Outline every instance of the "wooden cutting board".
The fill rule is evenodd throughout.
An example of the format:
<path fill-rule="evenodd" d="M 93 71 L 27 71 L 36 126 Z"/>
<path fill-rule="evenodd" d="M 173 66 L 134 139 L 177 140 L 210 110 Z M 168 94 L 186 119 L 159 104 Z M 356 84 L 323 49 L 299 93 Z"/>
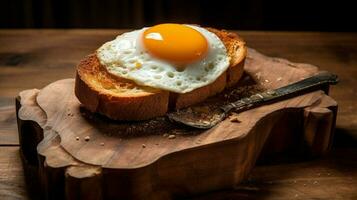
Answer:
<path fill-rule="evenodd" d="M 297 150 L 312 155 L 321 155 L 328 151 L 331 143 L 336 117 L 337 103 L 322 91 L 328 92 L 326 88 L 297 97 L 232 115 L 215 127 L 206 131 L 188 129 L 171 124 L 164 117 L 144 122 L 128 123 L 115 122 L 100 116 L 91 114 L 81 107 L 74 94 L 74 79 L 63 79 L 55 82 L 40 90 L 34 89 L 21 92 L 17 100 L 17 115 L 22 158 L 29 188 L 37 198 L 56 199 L 159 199 L 185 198 L 200 193 L 234 186 L 244 179 L 252 168 L 261 152 L 264 156 L 293 150 Z M 234 95 L 243 96 L 256 89 L 260 90 L 277 88 L 310 76 L 318 71 L 317 67 L 307 64 L 293 63 L 283 59 L 268 57 L 249 48 L 245 66 L 245 74 L 238 88 L 224 92 L 224 96 Z"/>

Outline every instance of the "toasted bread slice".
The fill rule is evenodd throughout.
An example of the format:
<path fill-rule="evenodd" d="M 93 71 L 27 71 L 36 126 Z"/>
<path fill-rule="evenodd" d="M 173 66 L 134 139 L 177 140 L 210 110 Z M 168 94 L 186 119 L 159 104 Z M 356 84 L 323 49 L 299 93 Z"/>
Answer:
<path fill-rule="evenodd" d="M 169 96 L 169 92 L 153 88 L 138 85 L 131 81 L 112 75 L 106 71 L 105 67 L 100 64 L 96 54 L 91 54 L 79 63 L 77 70 L 75 86 L 75 93 L 80 102 L 89 110 L 93 112 L 98 112 L 103 114 L 112 119 L 121 120 L 143 120 L 163 115 L 168 111 Z"/>
<path fill-rule="evenodd" d="M 225 87 L 230 87 L 237 83 L 243 74 L 244 59 L 246 55 L 246 49 L 244 41 L 236 34 L 211 28 L 206 29 L 216 34 L 223 42 L 227 49 L 228 56 L 230 57 L 230 65 L 226 72 L 225 72 L 211 84 L 183 94 L 175 93 L 149 87 L 138 85 L 132 81 L 112 75 L 107 71 L 105 67 L 100 64 L 99 60 L 95 54 L 90 55 L 80 62 L 77 68 L 75 87 L 75 93 L 80 102 L 90 111 L 100 113 L 112 119 L 119 120 L 126 120 L 130 121 L 150 119 L 151 118 L 164 115 L 170 109 L 180 109 L 201 102 L 207 98 L 223 91 Z"/>

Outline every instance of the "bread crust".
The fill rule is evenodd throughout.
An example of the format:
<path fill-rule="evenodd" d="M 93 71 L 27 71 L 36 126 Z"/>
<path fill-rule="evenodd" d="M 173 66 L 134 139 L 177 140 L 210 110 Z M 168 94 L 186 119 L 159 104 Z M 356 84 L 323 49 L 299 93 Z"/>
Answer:
<path fill-rule="evenodd" d="M 221 40 L 224 44 L 227 50 L 227 54 L 229 55 L 230 59 L 230 66 L 227 70 L 227 86 L 225 87 L 231 87 L 233 86 L 239 81 L 243 74 L 244 70 L 244 65 L 247 52 L 247 49 L 245 45 L 245 41 L 235 33 L 233 32 L 229 32 L 225 30 L 219 30 L 212 28 L 206 28 L 207 30 L 216 34 Z"/>
<path fill-rule="evenodd" d="M 246 54 L 246 50 L 245 43 L 237 34 L 221 30 L 210 28 L 206 29 L 216 34 L 222 41 L 226 47 L 228 56 L 230 57 L 230 67 L 216 79 L 213 83 L 184 94 L 165 91 L 144 86 L 139 86 L 132 81 L 121 78 L 111 74 L 107 71 L 105 67 L 100 64 L 99 60 L 95 54 L 91 54 L 81 61 L 77 67 L 75 86 L 75 94 L 79 100 L 86 108 L 92 112 L 100 113 L 114 120 L 124 120 L 129 121 L 144 120 L 159 116 L 165 115 L 168 110 L 180 109 L 203 101 L 209 97 L 217 94 L 221 92 L 227 87 L 233 87 L 239 80 L 243 73 L 244 61 Z"/>
<path fill-rule="evenodd" d="M 135 83 L 127 80 L 122 80 L 109 74 L 100 64 L 96 54 L 91 54 L 78 64 L 75 85 L 75 94 L 81 103 L 90 111 L 100 113 L 114 120 L 143 120 L 163 115 L 167 112 L 168 108 L 169 92 L 161 90 L 153 89 L 146 87 L 137 86 Z M 125 83 L 127 88 L 137 87 L 138 92 L 135 94 L 124 92 L 123 94 L 111 92 L 111 85 L 121 84 Z M 98 81 L 99 77 L 98 76 L 104 77 L 105 79 Z M 99 82 L 92 83 L 92 80 L 95 80 Z"/>

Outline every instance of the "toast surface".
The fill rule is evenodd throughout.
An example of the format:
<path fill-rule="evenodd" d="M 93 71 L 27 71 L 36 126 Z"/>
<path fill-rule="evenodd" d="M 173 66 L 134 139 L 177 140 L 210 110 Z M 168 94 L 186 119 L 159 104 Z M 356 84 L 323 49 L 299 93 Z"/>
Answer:
<path fill-rule="evenodd" d="M 209 28 L 206 29 L 216 34 L 222 41 L 227 49 L 227 53 L 230 58 L 230 66 L 225 72 L 212 83 L 203 87 L 199 88 L 187 93 L 181 94 L 139 85 L 132 81 L 112 75 L 107 71 L 105 67 L 100 64 L 99 60 L 95 54 L 91 54 L 81 61 L 77 67 L 75 89 L 75 93 L 80 102 L 90 111 L 100 113 L 114 120 L 126 120 L 130 121 L 150 119 L 151 118 L 164 115 L 169 110 L 180 109 L 203 101 L 209 97 L 217 94 L 221 92 L 227 87 L 233 87 L 239 80 L 243 73 L 244 60 L 246 55 L 247 50 L 245 46 L 245 42 L 236 34 L 231 32 Z"/>

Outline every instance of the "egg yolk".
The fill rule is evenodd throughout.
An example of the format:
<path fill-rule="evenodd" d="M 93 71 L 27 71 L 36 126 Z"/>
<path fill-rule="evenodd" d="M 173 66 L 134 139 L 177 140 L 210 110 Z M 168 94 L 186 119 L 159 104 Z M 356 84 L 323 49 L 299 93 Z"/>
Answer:
<path fill-rule="evenodd" d="M 208 48 L 208 44 L 206 38 L 198 31 L 188 26 L 183 25 L 179 24 L 161 24 L 149 28 L 144 31 L 143 36 L 143 42 L 144 46 L 148 52 L 152 55 L 161 59 L 165 60 L 179 64 L 186 64 L 194 62 L 199 60 L 203 58 L 207 52 Z"/>

